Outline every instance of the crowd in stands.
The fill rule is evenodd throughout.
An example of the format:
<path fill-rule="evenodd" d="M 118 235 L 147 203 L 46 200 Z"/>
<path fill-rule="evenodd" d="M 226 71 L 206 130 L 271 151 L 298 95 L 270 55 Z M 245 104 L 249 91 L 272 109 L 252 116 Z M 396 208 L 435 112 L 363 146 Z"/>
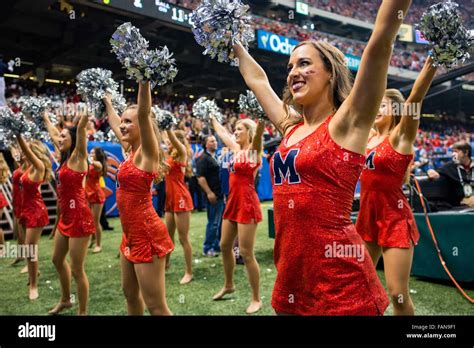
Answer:
<path fill-rule="evenodd" d="M 439 166 L 445 160 L 451 156 L 451 145 L 460 140 L 464 140 L 474 145 L 474 124 L 472 120 L 442 114 L 429 118 L 422 118 L 419 133 L 414 147 L 415 161 L 418 165 L 416 172 L 422 172 Z M 200 144 L 202 137 L 211 132 L 209 125 L 197 119 L 192 117 L 192 106 L 196 99 L 162 95 L 154 95 L 154 104 L 162 108 L 173 112 L 179 120 L 177 127 L 185 132 L 190 144 Z M 18 97 L 22 95 L 44 95 L 56 100 L 61 99 L 69 103 L 76 103 L 80 102 L 80 97 L 76 95 L 74 86 L 54 85 L 46 85 L 40 88 L 35 87 L 34 81 L 11 82 L 7 88 L 7 101 L 11 103 Z M 233 134 L 234 126 L 238 119 L 248 117 L 238 111 L 237 103 L 219 104 L 225 117 L 224 126 Z M 88 135 L 90 140 L 96 139 L 97 131 L 107 133 L 109 129 L 106 120 L 96 120 L 88 125 Z M 264 144 L 278 144 L 281 137 L 275 127 L 269 123 L 264 134 Z M 74 115 L 67 114 L 58 116 L 59 126 L 71 126 L 74 122 Z M 136 102 L 131 94 L 127 101 L 130 105 Z M 272 155 L 272 149 L 270 145 L 267 149 Z"/>
<path fill-rule="evenodd" d="M 252 19 L 256 28 L 266 30 L 287 37 L 296 39 L 300 41 L 311 39 L 327 41 L 341 50 L 344 53 L 361 57 L 367 43 L 360 41 L 342 37 L 314 30 L 310 30 L 295 23 L 289 23 L 277 18 L 272 19 L 255 15 L 252 15 Z M 308 3 L 314 7 L 369 22 L 374 22 L 381 0 L 374 1 L 350 0 L 309 0 Z M 391 66 L 414 71 L 421 71 L 427 57 L 427 50 L 423 47 L 416 49 L 410 48 L 406 48 L 404 43 L 397 42 L 391 60 Z M 405 22 L 411 24 L 416 24 L 424 11 L 432 4 L 439 2 L 439 0 L 430 0 L 428 1 L 414 1 Z M 470 14 L 474 8 L 472 1 L 466 0 L 464 1 L 459 1 L 461 12 L 464 15 L 467 26 L 472 20 Z M 201 2 L 197 0 L 173 0 L 169 2 L 191 9 L 193 9 Z"/>

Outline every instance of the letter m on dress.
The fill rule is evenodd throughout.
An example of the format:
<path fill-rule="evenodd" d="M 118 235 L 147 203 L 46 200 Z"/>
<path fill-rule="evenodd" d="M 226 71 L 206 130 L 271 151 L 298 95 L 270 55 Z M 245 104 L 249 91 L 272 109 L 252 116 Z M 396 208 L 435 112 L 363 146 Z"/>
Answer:
<path fill-rule="evenodd" d="M 290 184 L 296 184 L 301 182 L 301 178 L 296 169 L 295 162 L 300 150 L 301 149 L 291 149 L 283 160 L 281 154 L 279 151 L 274 154 L 273 164 L 274 178 L 274 185 L 282 185 L 285 180 Z"/>

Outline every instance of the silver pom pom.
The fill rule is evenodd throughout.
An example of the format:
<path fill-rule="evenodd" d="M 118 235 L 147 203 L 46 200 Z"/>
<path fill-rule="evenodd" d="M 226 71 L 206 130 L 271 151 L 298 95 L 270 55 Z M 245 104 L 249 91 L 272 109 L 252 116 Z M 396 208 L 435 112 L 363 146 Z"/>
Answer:
<path fill-rule="evenodd" d="M 162 49 L 148 50 L 148 41 L 143 38 L 138 29 L 128 22 L 119 26 L 114 33 L 110 41 L 112 48 L 118 59 L 126 69 L 128 78 L 137 81 L 150 81 L 152 88 L 156 85 L 160 86 L 175 78 L 178 71 L 175 65 L 175 60 L 165 45 Z"/>
<path fill-rule="evenodd" d="M 52 106 L 52 102 L 49 98 L 41 97 L 24 96 L 19 98 L 16 102 L 21 108 L 21 112 L 29 116 L 39 129 L 39 131 L 45 131 L 46 129 L 43 116 L 44 112 L 48 110 Z"/>
<path fill-rule="evenodd" d="M 176 118 L 173 113 L 169 112 L 169 111 L 161 109 L 157 106 L 153 106 L 152 111 L 155 116 L 158 128 L 164 130 L 169 130 L 178 123 Z"/>
<path fill-rule="evenodd" d="M 97 103 L 102 101 L 106 94 L 111 94 L 119 89 L 118 83 L 112 79 L 112 71 L 100 68 L 91 68 L 83 71 L 77 75 L 77 93 L 85 98 L 85 100 L 92 103 Z"/>
<path fill-rule="evenodd" d="M 209 122 L 211 114 L 220 123 L 223 121 L 224 117 L 216 104 L 214 100 L 209 100 L 205 97 L 201 97 L 194 103 L 193 108 L 193 113 L 194 117 L 198 118 L 204 121 Z"/>
<path fill-rule="evenodd" d="M 100 131 L 96 131 L 93 135 L 94 141 L 101 142 L 105 142 L 105 136 L 104 132 L 103 132 L 99 130 Z"/>
<path fill-rule="evenodd" d="M 112 129 L 110 129 L 106 135 L 106 140 L 110 142 L 116 143 L 120 143 L 119 139 L 117 137 Z"/>
<path fill-rule="evenodd" d="M 112 72 L 108 70 L 100 68 L 91 68 L 83 71 L 77 75 L 77 93 L 82 96 L 83 96 L 86 101 L 91 104 L 92 109 L 94 109 L 96 117 L 100 119 L 103 119 L 105 115 L 105 107 L 103 104 L 103 98 L 109 93 L 112 97 L 112 102 L 117 109 L 121 107 L 123 97 L 118 92 L 118 83 L 112 79 Z"/>
<path fill-rule="evenodd" d="M 233 66 L 239 66 L 238 62 L 235 58 L 232 46 L 239 41 L 247 50 L 249 42 L 255 41 L 254 29 L 248 14 L 249 6 L 242 4 L 241 0 L 204 0 L 193 12 L 192 16 L 193 26 L 193 32 L 197 43 L 205 48 L 204 55 L 209 55 L 213 60 L 216 56 L 219 62 L 229 63 Z"/>
<path fill-rule="evenodd" d="M 432 5 L 422 16 L 421 23 L 416 26 L 430 43 L 431 50 L 430 54 L 432 58 L 434 66 L 444 65 L 447 69 L 451 69 L 463 63 L 465 60 L 470 58 L 469 50 L 473 47 L 474 39 L 470 31 L 465 28 L 461 21 L 461 17 L 457 10 L 458 3 L 448 1 Z"/>
<path fill-rule="evenodd" d="M 259 103 L 255 95 L 251 90 L 247 90 L 246 94 L 241 94 L 239 98 L 238 104 L 241 111 L 250 116 L 254 116 L 261 120 L 267 119 L 266 115 L 262 107 Z"/>

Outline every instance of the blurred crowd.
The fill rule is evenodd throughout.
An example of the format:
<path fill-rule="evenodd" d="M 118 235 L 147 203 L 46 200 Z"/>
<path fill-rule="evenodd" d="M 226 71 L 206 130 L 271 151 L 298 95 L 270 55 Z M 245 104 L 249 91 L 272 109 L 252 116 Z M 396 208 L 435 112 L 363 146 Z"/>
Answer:
<path fill-rule="evenodd" d="M 419 133 L 414 146 L 415 159 L 415 172 L 419 174 L 438 167 L 452 156 L 451 146 L 455 143 L 462 140 L 466 141 L 474 146 L 474 122 L 466 118 L 462 118 L 444 113 L 430 118 L 422 118 Z M 200 145 L 203 138 L 213 132 L 208 123 L 192 117 L 192 109 L 195 99 L 162 95 L 154 95 L 153 103 L 163 109 L 173 112 L 179 121 L 177 128 L 185 132 L 188 140 L 193 146 L 194 156 L 199 156 Z M 80 103 L 80 97 L 76 95 L 74 86 L 46 85 L 40 88 L 36 87 L 34 81 L 21 81 L 7 85 L 7 101 L 11 102 L 22 95 L 36 95 L 47 96 L 55 100 L 63 100 L 68 103 Z M 225 117 L 223 123 L 229 133 L 233 134 L 236 122 L 241 118 L 247 118 L 245 114 L 239 112 L 237 103 L 220 103 L 221 110 Z M 264 135 L 264 145 L 269 156 L 274 152 L 282 137 L 272 124 L 268 122 Z M 90 122 L 87 129 L 89 140 L 99 139 L 98 134 L 107 134 L 109 126 L 106 120 L 96 120 Z M 73 114 L 57 114 L 59 127 L 71 126 L 75 122 Z M 135 97 L 131 95 L 126 101 L 130 104 L 136 103 Z"/>

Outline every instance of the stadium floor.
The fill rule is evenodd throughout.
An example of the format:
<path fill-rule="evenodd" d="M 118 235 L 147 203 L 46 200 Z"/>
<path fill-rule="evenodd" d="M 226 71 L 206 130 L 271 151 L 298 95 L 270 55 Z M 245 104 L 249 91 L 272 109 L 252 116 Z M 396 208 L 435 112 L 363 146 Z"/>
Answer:
<path fill-rule="evenodd" d="M 211 297 L 224 284 L 221 258 L 202 258 L 202 245 L 206 220 L 206 212 L 192 214 L 190 235 L 193 248 L 194 281 L 187 285 L 180 285 L 179 281 L 183 274 L 184 264 L 182 249 L 178 241 L 172 257 L 172 264 L 167 274 L 167 298 L 170 309 L 176 315 L 244 315 L 250 296 L 250 290 L 246 277 L 244 266 L 237 265 L 235 275 L 236 292 L 224 301 L 212 302 Z M 24 264 L 10 267 L 11 259 L 0 259 L 0 315 L 44 315 L 59 300 L 60 294 L 58 278 L 51 260 L 53 241 L 44 236 L 40 243 L 40 269 L 39 286 L 40 298 L 34 302 L 28 301 L 27 275 L 19 273 Z M 98 254 L 88 253 L 86 268 L 90 283 L 89 315 L 126 315 L 125 300 L 120 287 L 120 273 L 119 260 L 116 256 L 121 236 L 119 218 L 109 220 L 115 231 L 105 231 L 103 239 L 103 252 Z M 411 295 L 416 308 L 416 315 L 474 315 L 474 307 L 463 298 L 453 285 L 434 283 L 411 277 Z M 274 315 L 270 302 L 272 289 L 276 274 L 272 256 L 273 240 L 268 238 L 268 226 L 265 218 L 258 228 L 256 247 L 256 257 L 260 265 L 261 273 L 261 294 L 264 305 L 258 315 Z M 266 218 L 266 210 L 271 206 L 271 202 L 262 203 L 263 214 Z M 65 316 L 76 314 L 76 306 L 73 309 L 63 312 Z M 384 315 L 392 315 L 391 305 Z M 384 284 L 383 272 L 377 271 Z M 474 295 L 472 287 L 468 292 L 470 296 Z"/>

